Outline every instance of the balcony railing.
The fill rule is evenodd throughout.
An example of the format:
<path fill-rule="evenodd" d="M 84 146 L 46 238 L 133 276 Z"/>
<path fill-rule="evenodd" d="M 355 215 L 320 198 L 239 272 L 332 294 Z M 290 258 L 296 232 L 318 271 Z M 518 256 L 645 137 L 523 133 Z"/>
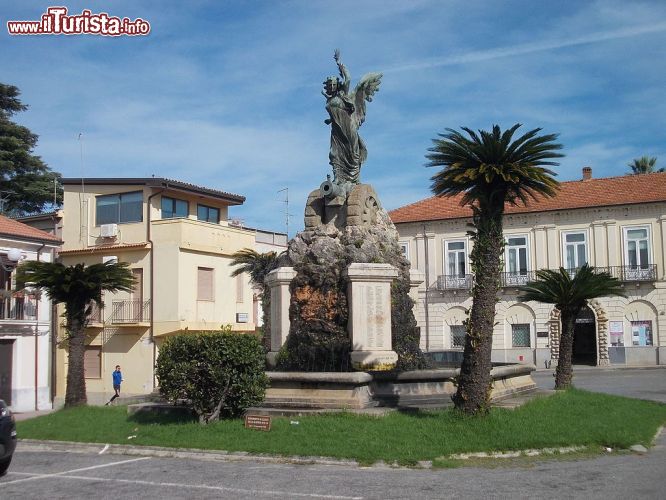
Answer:
<path fill-rule="evenodd" d="M 528 282 L 536 279 L 536 273 L 533 271 L 520 271 L 518 272 L 508 272 L 502 273 L 501 280 L 501 286 L 506 287 L 523 286 Z"/>
<path fill-rule="evenodd" d="M 468 290 L 472 288 L 474 281 L 474 275 L 470 274 L 466 274 L 462 275 L 442 275 L 438 276 L 436 286 L 437 290 L 443 291 L 444 290 L 457 290 L 464 289 Z"/>
<path fill-rule="evenodd" d="M 126 324 L 146 322 L 150 320 L 150 300 L 135 300 L 114 300 L 112 303 L 112 308 L 111 323 L 118 324 Z"/>
<path fill-rule="evenodd" d="M 637 266 L 620 266 L 594 267 L 595 272 L 599 273 L 604 272 L 608 273 L 612 276 L 624 282 L 657 281 L 657 268 L 656 264 L 649 264 L 651 265 Z M 579 269 L 568 269 L 567 271 L 573 276 Z"/>
<path fill-rule="evenodd" d="M 0 319 L 5 320 L 36 320 L 37 308 L 37 299 L 34 297 L 26 295 L 27 296 L 20 297 L 2 298 L 0 301 Z"/>
<path fill-rule="evenodd" d="M 100 324 L 104 322 L 103 309 L 103 303 L 101 307 L 95 302 L 92 302 L 91 307 L 91 311 L 88 317 L 88 324 Z"/>

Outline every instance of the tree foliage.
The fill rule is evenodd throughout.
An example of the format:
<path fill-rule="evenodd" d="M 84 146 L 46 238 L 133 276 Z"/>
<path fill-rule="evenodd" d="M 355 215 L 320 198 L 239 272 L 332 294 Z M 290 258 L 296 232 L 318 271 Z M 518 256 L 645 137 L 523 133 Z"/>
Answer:
<path fill-rule="evenodd" d="M 502 255 L 504 246 L 502 218 L 506 204 L 526 203 L 541 196 L 553 196 L 559 186 L 549 167 L 559 164 L 552 160 L 564 156 L 558 152 L 562 146 L 556 142 L 556 134 L 539 135 L 540 129 L 533 129 L 514 140 L 514 134 L 521 125 L 517 124 L 503 132 L 498 125 L 493 126 L 492 131 L 475 131 L 462 127 L 464 134 L 452 129 L 433 140 L 434 144 L 427 156 L 429 167 L 443 167 L 432 179 L 431 191 L 438 196 L 461 195 L 461 204 L 470 206 L 473 214 L 472 232 L 474 247 L 470 254 L 471 267 L 476 277 L 473 293 L 473 303 L 467 323 L 467 333 L 457 392 L 453 398 L 456 407 L 471 415 L 488 410 L 491 385 L 491 352 L 496 298 L 499 291 Z"/>
<path fill-rule="evenodd" d="M 642 156 L 642 157 L 634 159 L 628 166 L 631 170 L 631 174 L 635 175 L 646 174 L 656 172 L 663 172 L 666 170 L 664 168 L 656 169 L 657 158 L 655 157 Z"/>
<path fill-rule="evenodd" d="M 199 417 L 200 423 L 205 424 L 217 420 L 222 416 L 232 417 L 241 415 L 245 409 L 263 401 L 268 380 L 264 372 L 265 361 L 264 352 L 258 339 L 254 335 L 232 333 L 229 326 L 221 332 L 212 332 L 180 335 L 168 338 L 161 347 L 156 367 L 156 375 L 159 381 L 161 393 L 170 401 L 184 400 L 192 407 Z"/>
<path fill-rule="evenodd" d="M 237 276 L 243 273 L 247 273 L 250 277 L 250 281 L 256 286 L 262 288 L 264 287 L 264 279 L 269 272 L 276 268 L 277 264 L 277 253 L 273 251 L 264 253 L 259 253 L 252 249 L 245 248 L 232 254 L 232 259 L 231 266 L 236 266 L 236 269 L 232 272 L 231 276 Z"/>
<path fill-rule="evenodd" d="M 234 277 L 244 273 L 249 275 L 251 284 L 259 289 L 261 297 L 263 332 L 263 342 L 266 349 L 270 349 L 270 289 L 265 285 L 264 281 L 269 272 L 278 267 L 278 254 L 273 251 L 263 253 L 259 253 L 252 249 L 246 248 L 232 254 L 232 259 L 231 266 L 237 266 L 230 275 Z"/>
<path fill-rule="evenodd" d="M 561 268 L 557 270 L 540 270 L 536 272 L 537 279 L 519 288 L 520 292 L 519 301 L 536 301 L 544 303 L 554 304 L 561 314 L 561 333 L 558 364 L 556 372 L 556 389 L 566 389 L 571 385 L 572 375 L 572 360 L 575 319 L 590 299 L 606 296 L 624 296 L 622 285 L 620 281 L 606 272 L 600 272 L 593 267 L 586 264 L 574 272 Z"/>
<path fill-rule="evenodd" d="M 20 92 L 16 86 L 0 84 L 0 191 L 0 195 L 7 199 L 4 205 L 4 212 L 13 215 L 22 215 L 40 211 L 54 202 L 54 188 L 57 203 L 62 202 L 62 189 L 56 181 L 60 178 L 60 174 L 54 172 L 33 152 L 38 140 L 38 136 L 25 127 L 17 124 L 10 119 L 16 113 L 27 110 L 27 106 L 22 103 L 19 98 Z"/>
<path fill-rule="evenodd" d="M 128 264 L 110 262 L 86 266 L 82 263 L 67 267 L 61 263 L 30 261 L 21 264 L 17 269 L 17 282 L 26 283 L 45 291 L 53 303 L 63 303 L 65 307 L 65 324 L 69 357 L 68 362 L 67 384 L 65 402 L 66 407 L 79 405 L 87 402 L 84 372 L 85 330 L 92 307 L 93 301 L 102 306 L 102 295 L 104 291 L 114 292 L 123 291 L 130 292 L 134 284 L 134 278 Z"/>

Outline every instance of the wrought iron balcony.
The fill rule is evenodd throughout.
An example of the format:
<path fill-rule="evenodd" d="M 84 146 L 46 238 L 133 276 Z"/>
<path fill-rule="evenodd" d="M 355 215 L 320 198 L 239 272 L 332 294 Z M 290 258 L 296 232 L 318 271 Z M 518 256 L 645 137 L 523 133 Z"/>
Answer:
<path fill-rule="evenodd" d="M 530 281 L 534 281 L 536 278 L 536 273 L 533 271 L 521 271 L 517 272 L 506 272 L 502 273 L 501 280 L 501 287 L 513 287 L 522 286 L 526 284 Z"/>
<path fill-rule="evenodd" d="M 129 324 L 146 322 L 150 320 L 150 300 L 141 300 L 135 299 L 133 300 L 114 300 L 112 303 L 112 308 L 111 323 L 116 324 Z"/>
<path fill-rule="evenodd" d="M 19 293 L 19 294 L 12 297 L 3 297 L 0 301 L 0 320 L 37 320 L 37 299 L 36 297 Z"/>
<path fill-rule="evenodd" d="M 657 268 L 656 264 L 648 264 L 650 265 L 638 266 L 620 266 L 594 267 L 594 271 L 598 273 L 605 272 L 618 279 L 621 281 L 626 282 L 657 281 Z M 568 269 L 567 270 L 573 277 L 579 269 Z"/>
<path fill-rule="evenodd" d="M 459 290 L 463 289 L 468 290 L 472 288 L 474 281 L 474 274 L 465 274 L 463 275 L 442 275 L 438 276 L 437 281 L 436 288 L 441 291 L 446 290 Z"/>
<path fill-rule="evenodd" d="M 104 311 L 104 304 L 100 307 L 94 300 L 91 304 L 91 311 L 88 317 L 88 324 L 100 324 L 104 322 L 103 309 Z"/>

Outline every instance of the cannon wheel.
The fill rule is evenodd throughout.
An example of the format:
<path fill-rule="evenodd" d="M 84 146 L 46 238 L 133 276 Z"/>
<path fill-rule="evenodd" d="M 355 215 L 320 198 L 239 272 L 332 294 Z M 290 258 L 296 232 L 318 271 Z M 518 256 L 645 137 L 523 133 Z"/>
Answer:
<path fill-rule="evenodd" d="M 323 224 L 324 210 L 324 201 L 318 188 L 310 193 L 306 204 L 304 217 L 305 221 L 305 229 L 312 229 Z"/>
<path fill-rule="evenodd" d="M 352 190 L 347 201 L 347 226 L 361 226 L 373 224 L 377 222 L 377 215 L 381 207 L 377 196 L 372 186 L 365 184 L 358 184 Z"/>

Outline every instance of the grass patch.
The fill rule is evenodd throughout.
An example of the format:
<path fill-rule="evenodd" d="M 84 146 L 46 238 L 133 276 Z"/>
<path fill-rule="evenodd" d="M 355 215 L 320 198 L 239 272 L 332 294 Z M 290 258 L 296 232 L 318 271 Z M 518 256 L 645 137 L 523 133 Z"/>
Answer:
<path fill-rule="evenodd" d="M 274 418 L 271 432 L 264 432 L 244 429 L 242 420 L 227 420 L 204 426 L 193 421 L 159 418 L 137 420 L 128 418 L 125 407 L 85 407 L 59 411 L 48 415 L 17 423 L 19 438 L 123 444 L 146 445 L 213 450 L 242 451 L 290 456 L 322 456 L 354 459 L 366 464 L 381 460 L 403 464 L 414 464 L 420 460 L 436 460 L 439 467 L 452 466 L 441 458 L 456 453 L 512 450 L 579 445 L 625 448 L 637 443 L 649 445 L 658 427 L 666 423 L 666 405 L 650 402 L 572 389 L 547 397 L 537 398 L 515 410 L 494 409 L 485 417 L 466 417 L 452 410 L 411 413 L 394 412 L 382 417 L 376 417 L 344 413 L 292 418 Z M 298 425 L 290 424 L 297 419 Z"/>

